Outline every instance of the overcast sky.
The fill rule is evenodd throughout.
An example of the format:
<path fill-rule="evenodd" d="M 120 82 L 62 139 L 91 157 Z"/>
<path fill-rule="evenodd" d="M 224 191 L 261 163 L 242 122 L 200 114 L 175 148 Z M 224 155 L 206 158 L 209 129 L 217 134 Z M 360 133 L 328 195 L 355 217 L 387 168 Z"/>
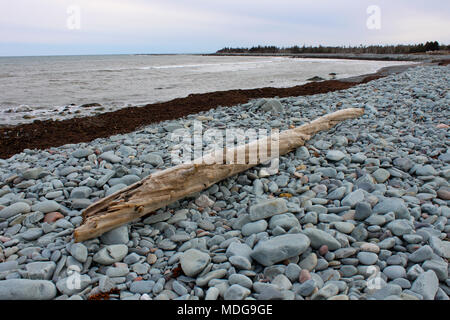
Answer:
<path fill-rule="evenodd" d="M 167 0 L 13 0 L 0 2 L 0 56 L 23 55 L 98 54 L 133 53 L 198 53 L 213 52 L 225 46 L 275 45 L 279 46 L 310 45 L 410 44 L 434 40 L 450 45 L 450 1 L 446 0 L 370 0 Z M 377 5 L 380 9 L 380 29 L 368 29 L 367 20 L 375 17 L 374 12 L 366 13 L 369 5 Z"/>

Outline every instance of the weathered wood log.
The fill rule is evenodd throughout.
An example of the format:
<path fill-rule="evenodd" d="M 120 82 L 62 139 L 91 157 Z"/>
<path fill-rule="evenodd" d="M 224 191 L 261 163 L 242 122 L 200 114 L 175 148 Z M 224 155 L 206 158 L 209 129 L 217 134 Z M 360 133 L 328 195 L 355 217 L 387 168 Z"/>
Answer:
<path fill-rule="evenodd" d="M 364 109 L 358 108 L 349 108 L 326 115 L 299 127 L 276 134 L 230 149 L 224 149 L 220 155 L 223 161 L 217 161 L 218 153 L 211 153 L 206 155 L 190 164 L 183 164 L 157 172 L 153 173 L 144 179 L 117 192 L 93 204 L 83 211 L 83 222 L 74 232 L 75 241 L 79 242 L 94 238 L 121 225 L 134 221 L 145 215 L 149 214 L 171 203 L 203 190 L 220 181 L 260 164 L 288 153 L 300 147 L 317 132 L 327 130 L 344 120 L 356 118 L 364 114 Z M 245 162 L 239 161 L 241 156 L 245 155 Z"/>

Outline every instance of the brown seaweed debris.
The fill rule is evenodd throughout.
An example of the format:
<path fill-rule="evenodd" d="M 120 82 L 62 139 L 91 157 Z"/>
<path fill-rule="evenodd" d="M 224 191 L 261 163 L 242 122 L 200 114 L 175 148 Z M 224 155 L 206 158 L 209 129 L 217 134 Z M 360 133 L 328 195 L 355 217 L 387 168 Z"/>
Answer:
<path fill-rule="evenodd" d="M 88 142 L 98 138 L 105 138 L 113 135 L 130 133 L 153 123 L 181 118 L 188 115 L 210 110 L 219 106 L 227 107 L 246 103 L 253 99 L 312 95 L 347 89 L 356 85 L 382 77 L 377 75 L 369 75 L 357 81 L 328 80 L 319 82 L 313 82 L 289 88 L 276 88 L 270 87 L 254 89 L 220 91 L 200 94 L 191 94 L 186 97 L 160 103 L 149 104 L 142 107 L 131 107 L 87 117 L 66 119 L 59 121 L 47 120 L 41 121 L 36 119 L 34 122 L 10 127 L 0 127 L 0 158 L 5 159 L 21 152 L 25 149 L 45 149 L 71 143 Z"/>
<path fill-rule="evenodd" d="M 442 60 L 437 64 L 440 66 L 446 66 L 450 64 L 450 59 L 446 59 L 448 60 Z"/>
<path fill-rule="evenodd" d="M 120 290 L 116 288 L 114 288 L 107 292 L 103 293 L 103 292 L 98 293 L 93 295 L 88 298 L 88 300 L 109 300 L 111 294 L 119 294 L 120 292 Z"/>
<path fill-rule="evenodd" d="M 179 277 L 181 275 L 183 275 L 183 272 L 180 264 L 177 264 L 171 271 L 164 276 L 165 280 L 168 281 L 171 279 L 175 279 Z"/>

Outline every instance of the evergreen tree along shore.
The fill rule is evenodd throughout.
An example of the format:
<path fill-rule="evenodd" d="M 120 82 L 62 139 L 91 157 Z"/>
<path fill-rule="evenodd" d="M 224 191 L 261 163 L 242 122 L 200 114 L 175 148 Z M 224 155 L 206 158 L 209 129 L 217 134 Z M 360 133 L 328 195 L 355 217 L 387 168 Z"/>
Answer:
<path fill-rule="evenodd" d="M 249 48 L 236 48 L 226 47 L 219 50 L 215 53 L 285 53 L 292 54 L 315 53 L 329 53 L 344 54 L 348 53 L 359 54 L 406 54 L 423 53 L 433 51 L 446 51 L 450 50 L 450 45 L 441 45 L 436 41 L 429 41 L 424 44 L 406 45 L 378 45 L 362 46 L 364 45 L 356 46 L 324 46 L 320 45 L 315 47 L 302 45 L 302 47 L 296 45 L 291 47 L 263 46 L 260 45 Z"/>

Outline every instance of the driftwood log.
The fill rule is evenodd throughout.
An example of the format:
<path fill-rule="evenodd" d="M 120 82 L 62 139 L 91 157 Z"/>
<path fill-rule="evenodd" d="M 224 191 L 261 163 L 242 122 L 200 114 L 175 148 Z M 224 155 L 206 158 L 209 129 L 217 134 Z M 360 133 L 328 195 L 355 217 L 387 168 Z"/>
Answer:
<path fill-rule="evenodd" d="M 84 210 L 83 215 L 83 222 L 74 232 L 75 241 L 79 242 L 98 237 L 104 233 L 149 214 L 171 203 L 208 188 L 215 183 L 242 172 L 259 164 L 288 153 L 300 147 L 316 133 L 322 131 L 330 129 L 342 121 L 359 117 L 365 113 L 363 108 L 348 108 L 326 115 L 304 125 L 230 149 L 224 149 L 222 154 L 223 162 L 217 161 L 217 153 L 212 153 L 195 160 L 190 164 L 183 164 L 153 173 L 142 180 L 98 201 Z M 238 161 L 237 156 L 245 153 L 245 162 Z M 272 152 L 274 141 L 278 148 Z M 259 152 L 267 147 L 267 152 Z"/>

